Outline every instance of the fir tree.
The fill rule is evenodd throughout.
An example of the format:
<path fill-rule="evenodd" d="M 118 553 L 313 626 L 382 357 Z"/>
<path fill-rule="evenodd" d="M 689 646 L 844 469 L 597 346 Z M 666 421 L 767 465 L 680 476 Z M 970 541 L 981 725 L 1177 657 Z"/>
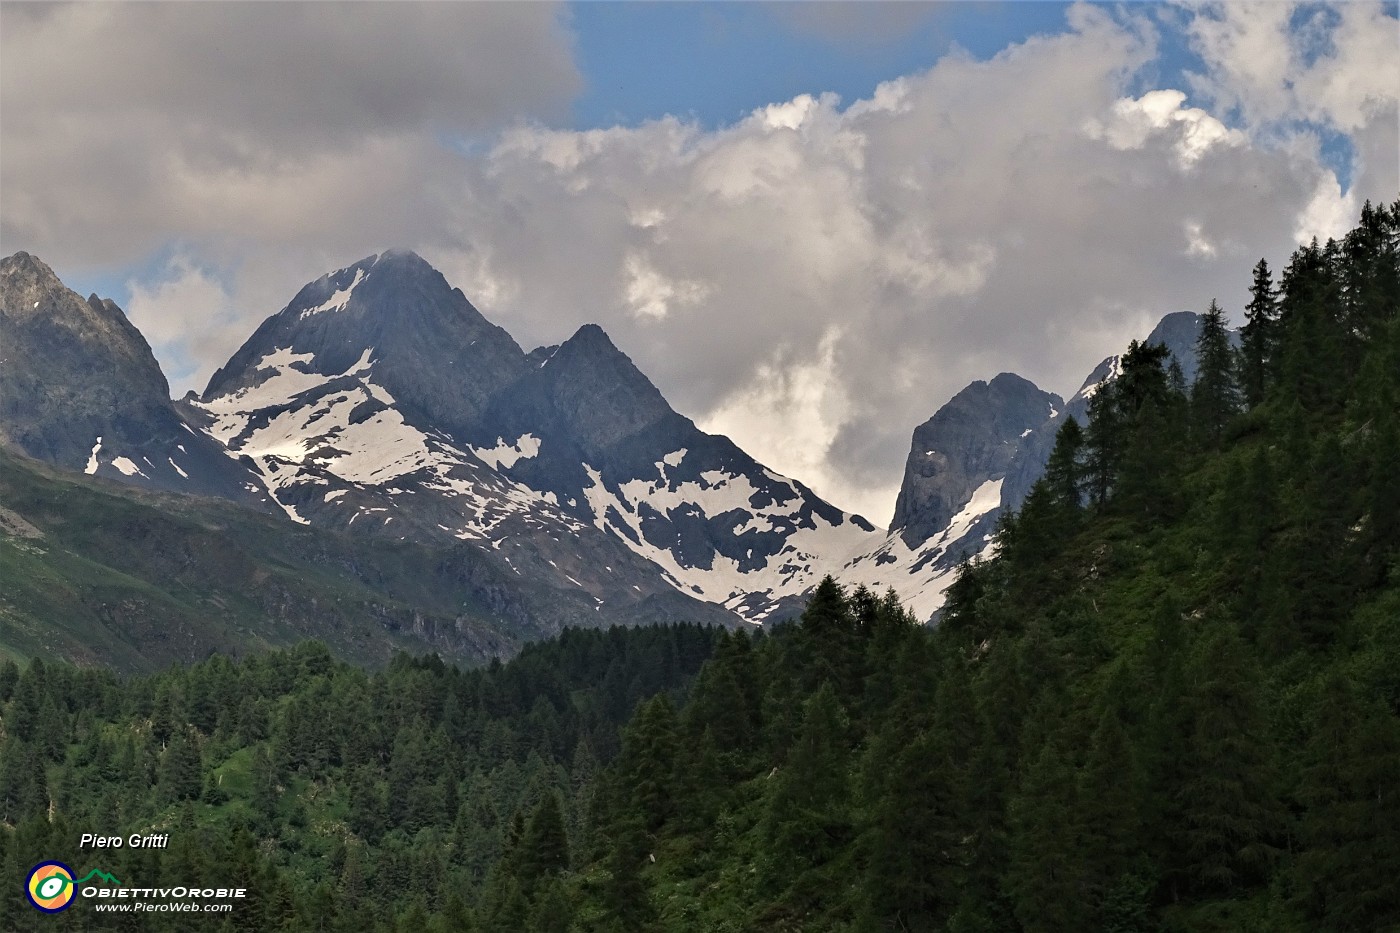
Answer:
<path fill-rule="evenodd" d="M 526 895 L 531 895 L 540 881 L 567 869 L 569 862 L 569 852 L 561 807 L 556 793 L 551 791 L 545 793 L 529 819 L 520 842 L 520 855 L 516 864 L 517 877 Z"/>
<path fill-rule="evenodd" d="M 1195 436 L 1203 446 L 1213 448 L 1219 445 L 1225 426 L 1239 409 L 1239 394 L 1234 373 L 1234 362 L 1224 315 L 1214 299 L 1202 317 L 1196 345 L 1198 368 L 1191 392 L 1191 406 Z"/>
<path fill-rule="evenodd" d="M 1046 465 L 1044 479 L 1051 501 L 1061 513 L 1062 521 L 1068 521 L 1081 507 L 1084 478 L 1081 460 L 1084 441 L 1083 431 L 1075 418 L 1069 416 L 1057 432 L 1054 447 Z"/>
<path fill-rule="evenodd" d="M 1254 268 L 1250 289 L 1251 299 L 1245 310 L 1245 323 L 1241 330 L 1238 371 L 1244 402 L 1250 409 L 1262 403 L 1271 381 L 1270 372 L 1276 358 L 1278 335 L 1278 301 L 1268 263 L 1262 257 Z"/>

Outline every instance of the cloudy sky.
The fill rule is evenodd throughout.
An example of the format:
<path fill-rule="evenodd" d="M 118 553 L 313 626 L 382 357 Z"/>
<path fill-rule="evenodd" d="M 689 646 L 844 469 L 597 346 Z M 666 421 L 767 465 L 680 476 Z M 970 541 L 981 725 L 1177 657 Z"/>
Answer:
<path fill-rule="evenodd" d="M 1395 4 L 899 4 L 21 3 L 0 3 L 0 253 L 30 250 L 75 288 L 116 298 L 154 346 L 176 393 L 199 388 L 263 318 L 283 307 L 303 282 L 392 246 L 416 249 L 526 348 L 562 340 L 584 322 L 599 321 L 680 411 L 846 507 L 888 522 L 913 428 L 966 383 L 1010 370 L 1067 395 L 1094 364 L 1173 310 L 1204 309 L 1213 297 L 1238 320 L 1252 264 L 1262 256 L 1281 267 L 1298 240 L 1344 232 L 1364 199 L 1391 201 L 1400 193 L 1400 31 Z"/>

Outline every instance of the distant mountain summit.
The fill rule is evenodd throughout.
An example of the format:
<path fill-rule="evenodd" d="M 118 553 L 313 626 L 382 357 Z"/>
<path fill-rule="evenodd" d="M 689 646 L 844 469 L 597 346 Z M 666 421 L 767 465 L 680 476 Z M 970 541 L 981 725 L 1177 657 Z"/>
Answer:
<path fill-rule="evenodd" d="M 975 381 L 938 410 L 928 421 L 916 428 L 890 530 L 900 532 L 906 544 L 915 545 L 942 531 L 987 479 L 1006 474 L 1023 439 L 1056 415 L 1065 404 L 1059 396 L 1043 391 L 1021 376 L 1003 372 L 989 382 Z"/>
<path fill-rule="evenodd" d="M 23 251 L 0 260 L 0 435 L 25 455 L 60 466 L 145 487 L 221 497 L 256 507 L 272 507 L 258 479 L 217 444 L 188 425 L 170 402 L 167 382 L 147 342 L 114 302 L 92 295 L 85 300 L 65 286 L 45 263 Z"/>
<path fill-rule="evenodd" d="M 376 383 L 393 396 L 394 404 L 406 413 L 457 433 L 470 431 L 491 399 L 523 374 L 524 362 L 521 350 L 504 330 L 486 320 L 458 289 L 452 288 L 438 271 L 412 251 L 388 251 L 306 284 L 283 310 L 267 319 L 211 380 L 201 398 L 207 400 L 258 387 L 278 373 L 276 351 L 283 351 L 299 371 L 311 376 L 336 377 L 373 364 Z M 260 367 L 258 363 L 271 359 L 273 365 Z"/>
<path fill-rule="evenodd" d="M 961 561 L 988 553 L 994 545 L 994 532 L 1002 514 L 1018 509 L 1034 484 L 1043 474 L 1058 431 L 1068 417 L 1087 424 L 1089 404 L 1096 392 L 1120 375 L 1118 355 L 1101 360 L 1072 397 L 1064 401 L 1016 375 L 1003 373 L 989 382 L 974 381 L 915 430 L 889 537 L 871 552 L 854 556 L 843 569 L 841 578 L 878 589 L 892 585 L 914 612 L 924 618 L 937 611 Z M 1195 347 L 1202 316 L 1190 311 L 1165 315 L 1143 342 L 1166 346 L 1190 384 L 1197 370 Z"/>
<path fill-rule="evenodd" d="M 40 261 L 22 252 L 0 262 L 0 433 L 10 445 L 36 459 L 141 486 L 210 495 L 282 513 L 295 522 L 345 534 L 421 544 L 445 555 L 438 573 L 521 631 L 542 635 L 565 626 L 686 620 L 769 622 L 792 611 L 825 574 L 879 591 L 891 586 L 921 618 L 935 613 L 960 561 L 990 549 L 1000 515 L 1018 506 L 1041 473 L 1064 418 L 1085 419 L 1090 398 L 1119 371 L 1116 356 L 1105 359 L 1067 401 L 1010 372 L 970 384 L 915 430 L 889 532 L 827 503 L 800 482 L 777 475 L 723 436 L 707 434 L 669 405 L 659 390 L 598 325 L 586 323 L 563 343 L 526 352 L 420 256 L 397 249 L 369 257 L 310 282 L 259 327 L 199 394 L 174 403 L 150 348 L 114 303 L 74 294 Z M 1184 312 L 1165 317 L 1147 340 L 1166 344 L 1191 378 L 1199 317 Z"/>
<path fill-rule="evenodd" d="M 803 486 L 769 471 L 724 437 L 707 435 L 678 413 L 598 325 L 585 325 L 562 344 L 526 353 L 418 255 L 390 251 L 308 283 L 286 308 L 266 320 L 186 410 L 231 451 L 254 461 L 272 495 L 293 520 L 415 540 L 467 541 L 494 551 L 515 571 L 574 607 L 624 621 L 734 613 L 757 622 L 813 586 L 841 555 L 879 539 L 874 525 L 829 505 Z"/>

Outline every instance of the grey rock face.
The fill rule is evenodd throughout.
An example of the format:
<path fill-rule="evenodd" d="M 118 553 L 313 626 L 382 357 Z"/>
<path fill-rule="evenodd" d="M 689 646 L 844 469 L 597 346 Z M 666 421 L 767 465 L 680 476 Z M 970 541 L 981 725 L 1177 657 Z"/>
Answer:
<path fill-rule="evenodd" d="M 922 612 L 939 603 L 958 561 L 986 552 L 992 545 L 995 528 L 1003 512 L 1019 508 L 1035 482 L 1042 476 L 1060 427 L 1071 417 L 1086 424 L 1090 400 L 1101 387 L 1119 376 L 1119 358 L 1114 355 L 1097 364 L 1076 394 L 1065 402 L 1016 376 L 1004 373 L 989 383 L 973 382 L 915 431 L 891 531 L 900 537 L 850 562 L 851 571 L 915 594 L 914 604 Z M 1165 345 L 1182 368 L 1188 385 L 1197 371 L 1195 348 L 1201 317 L 1189 311 L 1165 315 L 1144 342 Z"/>
<path fill-rule="evenodd" d="M 1001 478 L 1011 469 L 1023 438 L 1046 422 L 1064 403 L 1058 396 L 1042 391 L 1031 382 L 1013 374 L 1002 373 L 989 382 L 976 381 L 964 389 L 915 430 L 890 530 L 898 530 L 911 548 L 941 532 L 984 482 Z"/>
<path fill-rule="evenodd" d="M 113 301 L 92 296 L 85 300 L 64 286 L 47 264 L 21 251 L 0 261 L 0 433 L 13 447 L 35 459 L 145 487 L 221 497 L 264 508 L 271 506 L 255 477 L 208 438 L 187 425 L 168 399 L 168 384 L 146 341 Z"/>
<path fill-rule="evenodd" d="M 400 408 L 453 433 L 471 436 L 479 426 L 481 413 L 494 397 L 524 374 L 524 354 L 505 331 L 487 321 L 458 289 L 452 288 L 438 271 L 411 251 L 386 251 L 307 284 L 284 310 L 268 318 L 224 366 L 215 373 L 202 396 L 206 400 L 260 383 L 259 361 L 278 350 L 311 357 L 300 370 L 332 377 L 348 371 L 368 350 L 377 383 L 391 394 Z"/>
<path fill-rule="evenodd" d="M 1188 386 L 1195 380 L 1198 370 L 1196 344 L 1201 328 L 1202 316 L 1193 312 L 1185 311 L 1169 314 L 1162 318 L 1143 342 L 1149 345 L 1159 344 L 1166 346 L 1181 368 Z M 1237 344 L 1238 336 L 1232 331 L 1232 340 Z"/>

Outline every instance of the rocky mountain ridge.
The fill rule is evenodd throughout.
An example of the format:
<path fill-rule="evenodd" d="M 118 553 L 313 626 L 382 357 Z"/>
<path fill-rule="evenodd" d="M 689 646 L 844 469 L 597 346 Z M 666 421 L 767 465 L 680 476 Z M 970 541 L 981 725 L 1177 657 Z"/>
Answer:
<path fill-rule="evenodd" d="M 214 496 L 264 510 L 274 507 L 254 473 L 187 421 L 169 400 L 168 384 L 147 342 L 113 301 L 93 295 L 85 300 L 64 286 L 47 264 L 21 251 L 0 261 L 0 437 L 28 456 L 69 469 L 147 488 Z"/>
<path fill-rule="evenodd" d="M 337 532 L 436 547 L 469 548 L 524 594 L 511 605 L 547 627 L 677 619 L 764 622 L 784 615 L 828 572 L 847 584 L 894 589 L 923 618 L 935 613 L 961 559 L 988 551 L 999 515 L 1017 507 L 1042 470 L 1062 418 L 1083 418 L 1094 390 L 1116 374 L 1116 357 L 1103 361 L 1068 401 L 1008 372 L 967 386 L 914 431 L 904 480 L 888 533 L 825 502 L 803 485 L 765 468 L 726 437 L 706 434 L 678 412 L 600 327 L 586 324 L 562 344 L 525 352 L 505 330 L 489 321 L 429 263 L 409 251 L 388 251 L 319 277 L 263 322 L 202 392 L 173 404 L 150 348 L 113 302 L 69 293 L 48 268 L 23 252 L 4 261 L 0 332 L 33 359 L 68 339 L 55 367 L 0 369 L 0 427 L 20 451 L 57 465 L 139 485 L 231 499 Z M 1167 316 L 1147 340 L 1167 343 L 1186 371 L 1192 369 L 1196 314 Z"/>
<path fill-rule="evenodd" d="M 828 505 L 800 484 L 765 469 L 726 438 L 706 434 L 669 407 L 659 391 L 597 325 L 584 325 L 563 344 L 526 354 L 422 259 L 407 251 L 374 255 L 308 285 L 281 311 L 270 317 L 186 409 L 233 453 L 253 461 L 274 498 L 294 520 L 421 541 L 469 541 L 496 552 L 517 574 L 587 595 L 598 611 L 633 612 L 638 599 L 687 596 L 761 622 L 787 597 L 800 596 L 830 568 L 830 555 L 848 553 L 879 536 L 873 524 Z"/>

